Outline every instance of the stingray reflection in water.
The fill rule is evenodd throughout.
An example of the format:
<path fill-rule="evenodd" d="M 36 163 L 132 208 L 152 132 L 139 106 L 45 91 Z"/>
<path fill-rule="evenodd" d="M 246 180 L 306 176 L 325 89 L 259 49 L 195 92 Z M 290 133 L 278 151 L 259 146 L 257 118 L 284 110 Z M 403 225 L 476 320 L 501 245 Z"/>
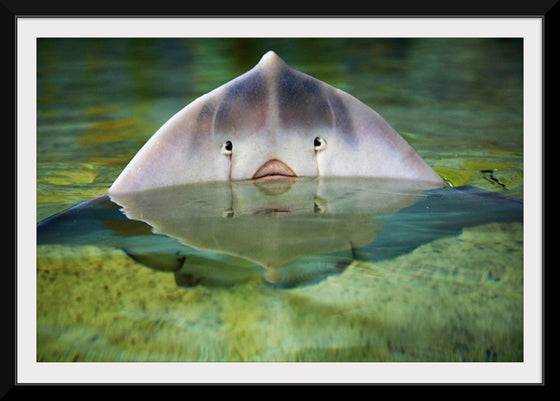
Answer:
<path fill-rule="evenodd" d="M 375 261 L 399 256 L 435 239 L 460 234 L 463 228 L 494 222 L 522 222 L 523 212 L 522 202 L 472 187 L 425 190 L 419 182 L 365 178 L 292 178 L 259 182 L 247 181 L 194 184 L 122 195 L 105 196 L 86 202 L 43 221 L 38 226 L 38 243 L 86 244 L 121 248 L 137 262 L 155 269 L 174 272 L 177 284 L 182 286 L 205 285 L 228 285 L 257 279 L 277 288 L 289 288 L 317 283 L 331 275 L 342 273 L 354 260 Z"/>

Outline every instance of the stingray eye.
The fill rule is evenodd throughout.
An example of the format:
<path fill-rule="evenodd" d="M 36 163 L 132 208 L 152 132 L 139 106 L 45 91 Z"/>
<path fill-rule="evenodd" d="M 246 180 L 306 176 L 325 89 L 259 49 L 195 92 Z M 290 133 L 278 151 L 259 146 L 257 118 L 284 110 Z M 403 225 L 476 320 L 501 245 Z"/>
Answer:
<path fill-rule="evenodd" d="M 223 154 L 228 155 L 232 153 L 233 146 L 232 142 L 228 140 L 222 145 L 221 152 Z"/>
<path fill-rule="evenodd" d="M 326 145 L 326 141 L 322 138 L 320 137 L 316 137 L 314 140 L 314 147 L 316 151 L 319 151 L 325 149 Z"/>

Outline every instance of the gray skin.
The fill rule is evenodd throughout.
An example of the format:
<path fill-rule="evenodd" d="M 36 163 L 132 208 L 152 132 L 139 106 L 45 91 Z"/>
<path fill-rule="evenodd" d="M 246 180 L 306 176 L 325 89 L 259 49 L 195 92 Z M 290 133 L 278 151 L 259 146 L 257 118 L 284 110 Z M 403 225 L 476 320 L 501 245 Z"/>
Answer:
<path fill-rule="evenodd" d="M 200 182 L 280 179 L 288 177 L 375 177 L 393 179 L 405 179 L 423 182 L 427 188 L 437 188 L 446 186 L 441 178 L 395 130 L 376 112 L 349 94 L 290 67 L 273 52 L 269 50 L 253 69 L 197 99 L 178 112 L 159 129 L 140 150 L 109 189 L 109 195 L 131 193 L 145 190 Z"/>

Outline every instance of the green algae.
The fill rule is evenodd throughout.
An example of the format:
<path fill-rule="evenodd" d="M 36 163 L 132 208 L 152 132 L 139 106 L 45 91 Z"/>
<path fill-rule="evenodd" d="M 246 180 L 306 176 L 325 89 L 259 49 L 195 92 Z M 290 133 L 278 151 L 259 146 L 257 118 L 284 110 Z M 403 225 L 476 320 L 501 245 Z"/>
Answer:
<path fill-rule="evenodd" d="M 79 184 L 88 184 L 94 182 L 98 174 L 98 170 L 94 165 L 87 163 L 81 163 L 78 168 L 60 169 L 55 169 L 52 165 L 47 174 L 43 174 L 38 181 L 39 184 L 68 185 Z"/>
<path fill-rule="evenodd" d="M 477 173 L 470 171 L 462 170 L 449 167 L 437 166 L 433 168 L 447 184 L 451 187 L 458 187 L 468 185 L 475 179 L 479 176 Z"/>
<path fill-rule="evenodd" d="M 177 287 L 171 273 L 152 270 L 137 264 L 119 250 L 84 247 L 41 246 L 38 251 L 38 361 L 339 361 L 487 361 L 489 349 L 491 361 L 523 361 L 522 225 L 518 224 L 493 224 L 466 230 L 457 238 L 441 239 L 395 259 L 376 263 L 355 263 L 343 274 L 330 278 L 318 285 L 291 290 L 278 290 L 252 282 L 225 288 L 200 286 L 191 288 Z M 489 261 L 488 252 L 501 256 Z"/>

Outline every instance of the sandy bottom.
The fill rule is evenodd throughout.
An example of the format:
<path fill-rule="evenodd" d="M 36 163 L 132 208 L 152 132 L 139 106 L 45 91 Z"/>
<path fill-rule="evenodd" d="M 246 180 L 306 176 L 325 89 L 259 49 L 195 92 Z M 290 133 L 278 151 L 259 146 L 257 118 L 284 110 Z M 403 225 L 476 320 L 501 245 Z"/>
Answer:
<path fill-rule="evenodd" d="M 458 237 L 442 239 L 420 247 L 410 254 L 378 263 L 354 263 L 343 273 L 312 286 L 288 290 L 273 289 L 259 282 L 249 282 L 226 288 L 205 287 L 181 288 L 176 285 L 173 274 L 150 269 L 134 262 L 122 250 L 88 247 L 39 246 L 37 250 L 37 361 L 427 361 L 523 361 L 523 225 L 516 224 L 494 224 L 467 229 Z"/>

